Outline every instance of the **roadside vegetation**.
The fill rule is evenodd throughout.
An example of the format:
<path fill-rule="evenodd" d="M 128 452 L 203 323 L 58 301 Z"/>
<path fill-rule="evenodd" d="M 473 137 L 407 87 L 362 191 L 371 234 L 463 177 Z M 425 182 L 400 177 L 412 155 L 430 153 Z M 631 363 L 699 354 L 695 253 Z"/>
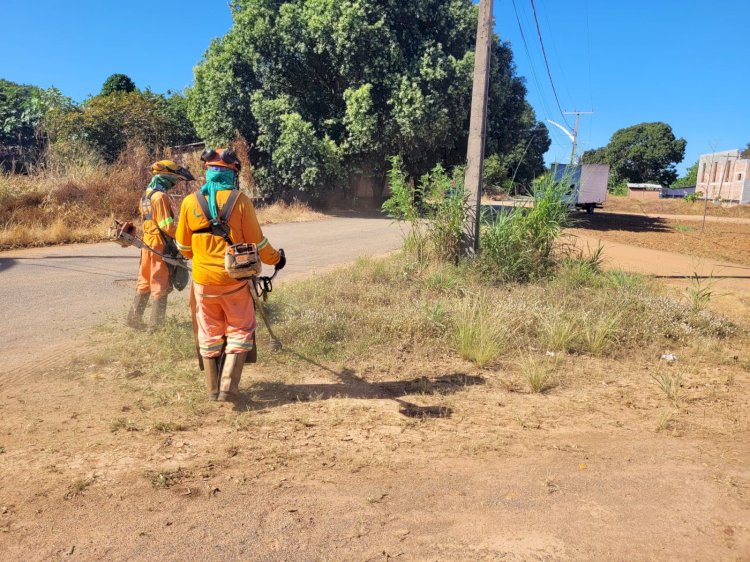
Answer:
<path fill-rule="evenodd" d="M 109 164 L 100 159 L 95 152 L 81 148 L 74 157 L 69 154 L 60 154 L 53 147 L 40 165 L 34 166 L 25 174 L 0 173 L 0 250 L 24 247 L 105 240 L 113 219 L 138 221 L 138 204 L 141 195 L 150 180 L 150 166 L 155 157 L 145 146 L 131 146 L 119 155 L 114 163 Z M 280 201 L 257 208 L 260 224 L 321 220 L 324 215 L 301 203 Z M 181 185 L 169 193 L 176 213 L 183 197 L 200 186 L 199 180 Z M 198 154 L 191 154 L 182 158 L 198 180 L 203 176 Z"/>
<path fill-rule="evenodd" d="M 411 185 L 396 158 L 391 172 L 392 196 L 385 209 L 405 223 L 405 244 L 401 253 L 385 259 L 361 259 L 349 267 L 277 287 L 267 305 L 276 333 L 285 345 L 281 354 L 260 353 L 260 367 L 276 373 L 276 379 L 300 381 L 305 371 L 321 369 L 340 377 L 343 369 L 392 373 L 395 358 L 420 366 L 427 374 L 441 373 L 444 364 L 470 365 L 511 388 L 536 393 L 552 392 L 566 376 L 561 366 L 567 358 L 588 357 L 603 361 L 630 361 L 659 356 L 663 349 L 731 340 L 741 331 L 732 321 L 707 309 L 712 295 L 701 285 L 683 298 L 675 298 L 650 278 L 621 271 L 603 271 L 601 249 L 584 255 L 565 242 L 562 230 L 570 221 L 560 185 L 551 181 L 537 186 L 535 207 L 483 219 L 481 253 L 475 260 L 461 260 L 458 247 L 463 201 L 449 190 L 460 187 L 461 170 L 449 175 L 440 166 Z M 201 414 L 207 405 L 193 359 L 194 348 L 186 310 L 180 312 L 156 339 L 137 334 L 117 344 L 110 355 L 122 373 L 135 372 L 143 374 L 126 383 L 139 393 L 154 394 L 156 402 L 187 404 L 186 416 Z M 255 382 L 257 391 L 268 391 L 273 381 Z M 267 338 L 260 327 L 259 340 L 262 351 Z M 144 346 L 142 352 L 132 353 L 132 345 Z M 252 389 L 248 398 L 255 401 L 256 395 Z"/>

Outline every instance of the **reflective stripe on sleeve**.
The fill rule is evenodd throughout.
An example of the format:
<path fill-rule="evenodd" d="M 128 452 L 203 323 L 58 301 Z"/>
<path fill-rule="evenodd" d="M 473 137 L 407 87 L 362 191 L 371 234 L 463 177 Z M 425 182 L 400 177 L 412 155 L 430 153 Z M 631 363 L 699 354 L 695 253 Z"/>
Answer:
<path fill-rule="evenodd" d="M 269 242 L 267 238 L 265 236 L 257 245 L 257 247 L 258 251 L 259 251 L 265 247 Z"/>
<path fill-rule="evenodd" d="M 184 245 L 179 242 L 180 241 L 175 240 L 175 242 L 179 250 L 190 251 L 192 247 L 190 246 L 192 245 Z"/>
<path fill-rule="evenodd" d="M 174 223 L 174 221 L 173 217 L 167 217 L 167 218 L 163 220 L 158 222 L 159 229 L 160 228 L 164 228 L 173 223 Z"/>

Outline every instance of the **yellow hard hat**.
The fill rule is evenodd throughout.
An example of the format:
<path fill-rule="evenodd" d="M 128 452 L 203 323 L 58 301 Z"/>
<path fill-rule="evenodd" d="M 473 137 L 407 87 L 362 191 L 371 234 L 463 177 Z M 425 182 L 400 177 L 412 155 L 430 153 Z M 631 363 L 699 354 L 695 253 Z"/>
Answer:
<path fill-rule="evenodd" d="M 174 177 L 180 180 L 191 181 L 195 179 L 189 171 L 175 162 L 170 160 L 160 160 L 160 161 L 153 163 L 151 167 L 151 171 L 153 175 L 166 175 Z"/>

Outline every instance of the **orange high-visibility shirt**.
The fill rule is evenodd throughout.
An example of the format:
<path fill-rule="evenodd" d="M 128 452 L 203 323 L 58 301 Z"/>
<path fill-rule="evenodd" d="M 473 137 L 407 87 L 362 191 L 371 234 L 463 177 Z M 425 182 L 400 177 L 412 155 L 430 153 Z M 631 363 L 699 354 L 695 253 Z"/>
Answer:
<path fill-rule="evenodd" d="M 193 280 L 202 285 L 235 285 L 238 281 L 229 276 L 224 269 L 224 257 L 227 244 L 223 237 L 213 235 L 209 232 L 199 233 L 194 232 L 209 227 L 209 220 L 205 217 L 194 193 L 189 195 L 183 200 L 180 210 L 178 225 L 175 238 L 179 250 L 187 258 L 193 260 Z M 262 263 L 274 266 L 280 259 L 280 255 L 265 238 L 258 222 L 252 201 L 246 194 L 240 192 L 228 221 L 230 229 L 230 237 L 233 243 L 253 243 L 257 245 Z M 217 191 L 216 197 L 219 213 L 230 194 L 230 190 Z"/>
<path fill-rule="evenodd" d="M 176 226 L 169 196 L 165 192 L 155 191 L 150 188 L 144 193 L 147 195 L 153 192 L 150 198 L 143 198 L 139 206 L 140 213 L 143 220 L 143 241 L 154 249 L 160 252 L 163 251 L 163 240 L 160 234 L 160 230 L 169 236 L 174 238 L 176 230 Z M 146 217 L 151 215 L 152 219 L 146 219 Z"/>

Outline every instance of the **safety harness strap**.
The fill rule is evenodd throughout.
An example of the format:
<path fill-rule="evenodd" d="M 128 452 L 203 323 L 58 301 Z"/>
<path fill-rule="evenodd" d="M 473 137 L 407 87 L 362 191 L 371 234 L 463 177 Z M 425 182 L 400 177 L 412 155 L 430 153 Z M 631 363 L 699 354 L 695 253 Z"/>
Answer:
<path fill-rule="evenodd" d="M 148 209 L 151 211 L 147 213 L 144 212 L 142 216 L 143 220 L 153 220 L 153 210 L 151 198 L 156 192 L 156 190 L 152 190 L 151 192 L 144 193 L 141 199 L 141 209 L 142 213 L 146 206 L 146 200 L 148 200 Z"/>
<path fill-rule="evenodd" d="M 193 234 L 206 233 L 221 237 L 230 245 L 234 244 L 230 236 L 230 228 L 228 222 L 236 202 L 240 194 L 239 190 L 234 189 L 230 193 L 229 197 L 221 209 L 218 217 L 212 217 L 209 208 L 208 202 L 204 194 L 199 190 L 196 191 L 196 198 L 201 209 L 204 215 L 209 221 L 209 227 L 194 231 Z"/>

